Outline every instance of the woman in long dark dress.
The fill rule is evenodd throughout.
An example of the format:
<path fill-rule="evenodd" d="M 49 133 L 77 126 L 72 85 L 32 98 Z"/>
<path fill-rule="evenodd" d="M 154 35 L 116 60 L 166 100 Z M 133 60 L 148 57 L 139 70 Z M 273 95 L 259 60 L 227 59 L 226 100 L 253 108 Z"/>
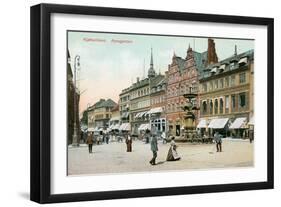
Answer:
<path fill-rule="evenodd" d="M 132 139 L 130 135 L 131 134 L 127 134 L 126 138 L 127 152 L 132 152 Z"/>
<path fill-rule="evenodd" d="M 174 140 L 175 139 L 173 136 L 170 144 L 171 145 L 168 152 L 167 159 L 165 160 L 170 161 L 176 161 L 181 159 L 181 158 L 178 154 L 176 149 L 177 147 Z"/>

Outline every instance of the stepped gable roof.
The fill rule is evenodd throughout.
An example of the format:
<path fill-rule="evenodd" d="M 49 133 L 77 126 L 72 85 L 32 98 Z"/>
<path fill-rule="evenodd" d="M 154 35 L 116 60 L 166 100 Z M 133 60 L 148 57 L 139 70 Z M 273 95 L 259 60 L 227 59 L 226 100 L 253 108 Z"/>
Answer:
<path fill-rule="evenodd" d="M 205 67 L 206 61 L 207 63 L 208 52 L 206 51 L 202 53 L 201 53 L 194 51 L 193 52 L 194 58 L 196 66 L 196 70 L 197 69 L 199 73 L 203 72 L 203 71 Z"/>
<path fill-rule="evenodd" d="M 175 56 L 174 54 L 173 61 L 176 62 L 174 63 L 178 65 L 180 71 L 184 70 L 185 66 L 185 60 L 182 58 L 178 56 Z"/>

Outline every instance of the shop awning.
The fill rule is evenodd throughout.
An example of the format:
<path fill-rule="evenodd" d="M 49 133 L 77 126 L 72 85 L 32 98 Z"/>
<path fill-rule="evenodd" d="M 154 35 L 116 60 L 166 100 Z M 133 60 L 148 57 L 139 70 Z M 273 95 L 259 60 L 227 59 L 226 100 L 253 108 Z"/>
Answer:
<path fill-rule="evenodd" d="M 145 112 L 140 112 L 135 115 L 135 118 L 140 118 L 144 116 L 148 111 L 143 111 Z"/>
<path fill-rule="evenodd" d="M 119 130 L 120 126 L 119 124 L 115 124 L 112 128 L 112 130 Z"/>
<path fill-rule="evenodd" d="M 117 117 L 113 117 L 110 119 L 110 123 L 112 121 L 119 121 L 120 119 L 120 117 L 118 116 Z"/>
<path fill-rule="evenodd" d="M 119 128 L 119 130 L 128 131 L 132 130 L 131 129 L 130 123 L 125 123 L 121 124 L 121 126 Z"/>
<path fill-rule="evenodd" d="M 207 120 L 206 119 L 202 119 L 202 121 L 201 119 L 197 126 L 197 128 L 207 128 L 208 124 L 207 126 Z"/>
<path fill-rule="evenodd" d="M 208 128 L 219 129 L 220 129 L 224 128 L 227 123 L 229 119 L 227 118 L 219 118 L 217 119 L 212 119 L 209 125 L 208 124 Z"/>
<path fill-rule="evenodd" d="M 141 124 L 139 128 L 138 129 L 139 131 L 149 129 L 150 131 L 150 124 Z"/>
<path fill-rule="evenodd" d="M 254 125 L 254 117 L 251 117 L 249 123 L 248 121 L 248 125 Z"/>
<path fill-rule="evenodd" d="M 242 117 L 240 118 L 236 118 L 234 122 L 233 122 L 229 128 L 229 129 L 233 129 L 246 128 L 246 119 L 247 121 L 246 117 Z"/>
<path fill-rule="evenodd" d="M 129 112 L 124 112 L 121 117 L 122 118 L 128 118 L 129 114 Z"/>
<path fill-rule="evenodd" d="M 135 116 L 135 118 L 139 118 L 139 117 L 141 113 L 137 113 Z"/>
<path fill-rule="evenodd" d="M 88 132 L 92 132 L 95 131 L 94 128 L 88 128 Z"/>
<path fill-rule="evenodd" d="M 158 113 L 162 113 L 163 111 L 162 107 L 155 107 L 157 108 L 153 108 L 148 111 L 147 114 L 153 114 Z"/>

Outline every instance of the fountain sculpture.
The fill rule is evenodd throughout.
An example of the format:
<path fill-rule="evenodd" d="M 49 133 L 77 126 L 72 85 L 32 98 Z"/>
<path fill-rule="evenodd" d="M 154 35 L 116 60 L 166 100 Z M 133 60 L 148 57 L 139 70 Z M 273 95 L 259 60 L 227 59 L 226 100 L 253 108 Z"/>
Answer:
<path fill-rule="evenodd" d="M 186 94 L 182 95 L 187 99 L 187 104 L 181 108 L 187 113 L 184 116 L 184 131 L 183 133 L 186 140 L 193 140 L 196 136 L 197 135 L 196 130 L 196 126 L 194 125 L 195 117 L 194 111 L 200 110 L 200 108 L 196 106 L 196 104 L 195 102 L 198 95 L 199 94 L 192 93 L 192 87 L 190 87 L 190 92 Z"/>

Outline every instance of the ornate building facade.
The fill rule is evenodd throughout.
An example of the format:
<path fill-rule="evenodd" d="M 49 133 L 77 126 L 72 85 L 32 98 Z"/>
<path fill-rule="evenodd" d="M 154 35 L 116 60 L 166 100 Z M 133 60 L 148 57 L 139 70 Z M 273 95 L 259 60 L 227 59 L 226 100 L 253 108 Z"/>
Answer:
<path fill-rule="evenodd" d="M 200 122 L 198 125 L 202 132 L 208 132 L 209 134 L 213 134 L 213 130 L 219 130 L 223 133 L 228 132 L 227 136 L 231 134 L 236 137 L 242 137 L 246 127 L 246 123 L 253 117 L 254 111 L 254 54 L 253 50 L 248 51 L 241 54 L 237 54 L 235 45 L 235 50 L 234 55 L 215 64 L 210 64 L 204 71 L 199 79 L 200 85 Z M 229 131 L 225 129 L 230 129 Z"/>
<path fill-rule="evenodd" d="M 177 137 L 181 136 L 184 125 L 184 115 L 185 113 L 182 108 L 186 103 L 186 99 L 182 96 L 187 93 L 198 93 L 199 81 L 199 75 L 202 71 L 204 66 L 208 60 L 207 57 L 208 57 L 207 52 L 199 53 L 195 51 L 193 51 L 189 45 L 185 59 L 179 57 L 174 54 L 172 59 L 172 63 L 168 66 L 168 70 L 166 73 L 167 79 L 166 102 L 166 117 L 168 125 L 168 133 L 172 135 Z M 194 115 L 198 118 L 198 112 Z M 216 58 L 216 55 L 211 56 Z M 198 99 L 195 101 L 198 102 Z M 196 125 L 196 122 L 193 124 Z"/>

